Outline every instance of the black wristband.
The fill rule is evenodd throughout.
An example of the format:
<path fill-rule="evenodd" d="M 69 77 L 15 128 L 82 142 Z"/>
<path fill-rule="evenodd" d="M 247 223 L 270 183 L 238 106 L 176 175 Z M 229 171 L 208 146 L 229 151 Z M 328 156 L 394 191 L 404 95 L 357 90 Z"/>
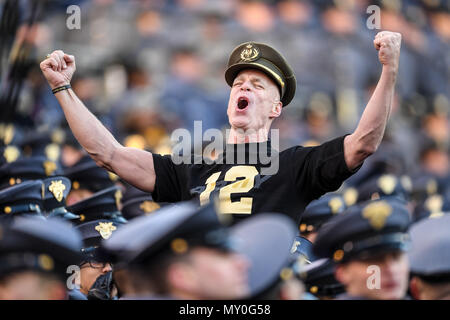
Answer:
<path fill-rule="evenodd" d="M 54 89 L 52 89 L 52 93 L 54 94 L 61 91 L 66 90 L 71 88 L 71 85 L 69 84 L 67 85 L 61 86 Z"/>

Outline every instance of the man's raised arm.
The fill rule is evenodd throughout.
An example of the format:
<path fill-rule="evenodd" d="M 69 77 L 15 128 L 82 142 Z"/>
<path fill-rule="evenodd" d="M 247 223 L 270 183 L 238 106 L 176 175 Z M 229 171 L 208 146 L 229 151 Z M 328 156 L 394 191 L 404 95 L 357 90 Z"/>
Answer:
<path fill-rule="evenodd" d="M 398 71 L 399 60 L 401 41 L 401 34 L 387 31 L 382 31 L 375 36 L 374 43 L 375 48 L 379 51 L 379 59 L 382 65 L 382 72 L 376 88 L 367 105 L 356 129 L 351 135 L 346 136 L 344 143 L 344 152 L 346 164 L 350 170 L 356 169 L 367 157 L 376 151 L 382 140 L 393 101 L 396 79 Z"/>
<path fill-rule="evenodd" d="M 75 137 L 82 146 L 96 162 L 100 166 L 115 173 L 130 183 L 141 189 L 151 192 L 153 191 L 155 182 L 155 174 L 153 164 L 153 158 L 151 153 L 141 150 L 122 146 L 102 124 L 85 106 L 72 90 L 70 89 L 56 92 L 55 96 L 59 102 L 62 108 L 69 125 Z M 65 54 L 60 50 L 56 50 L 43 61 L 41 62 L 40 67 L 52 90 L 69 84 L 73 74 L 76 69 L 75 60 L 74 56 Z"/>

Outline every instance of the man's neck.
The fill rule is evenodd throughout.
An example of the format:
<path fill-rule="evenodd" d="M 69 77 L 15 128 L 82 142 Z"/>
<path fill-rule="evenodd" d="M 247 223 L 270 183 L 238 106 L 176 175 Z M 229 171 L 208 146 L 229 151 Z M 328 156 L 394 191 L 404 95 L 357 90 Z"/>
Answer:
<path fill-rule="evenodd" d="M 247 131 L 237 128 L 231 127 L 227 142 L 229 144 L 255 143 L 264 142 L 268 140 L 269 130 L 268 128 L 261 128 L 257 131 L 253 130 L 247 130 Z"/>

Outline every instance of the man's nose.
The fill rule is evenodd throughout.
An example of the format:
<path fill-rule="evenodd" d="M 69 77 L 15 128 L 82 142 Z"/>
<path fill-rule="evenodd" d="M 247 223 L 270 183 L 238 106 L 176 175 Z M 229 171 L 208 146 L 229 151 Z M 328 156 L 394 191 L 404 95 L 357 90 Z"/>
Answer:
<path fill-rule="evenodd" d="M 247 81 L 245 81 L 241 86 L 240 90 L 243 91 L 251 91 L 250 83 Z"/>

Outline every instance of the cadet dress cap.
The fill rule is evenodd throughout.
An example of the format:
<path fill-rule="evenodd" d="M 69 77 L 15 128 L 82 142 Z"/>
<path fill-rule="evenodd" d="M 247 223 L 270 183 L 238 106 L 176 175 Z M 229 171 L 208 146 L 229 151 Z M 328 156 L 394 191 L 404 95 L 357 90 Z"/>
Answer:
<path fill-rule="evenodd" d="M 95 192 L 114 186 L 114 183 L 120 178 L 113 173 L 106 170 L 98 166 L 93 159 L 88 156 L 84 156 L 82 159 L 72 166 L 64 170 L 64 175 L 72 181 L 72 190 L 85 189 Z"/>
<path fill-rule="evenodd" d="M 273 213 L 261 213 L 257 215 L 244 220 L 231 228 L 230 234 L 236 244 L 235 250 L 249 259 L 250 265 L 248 278 L 251 297 L 257 298 L 262 296 L 280 281 L 287 280 L 295 275 L 291 267 L 292 259 L 290 249 L 296 234 L 296 229 L 291 219 L 285 216 Z"/>
<path fill-rule="evenodd" d="M 278 86 L 283 107 L 288 105 L 294 97 L 296 89 L 296 79 L 293 71 L 283 56 L 273 48 L 263 43 L 247 42 L 239 45 L 233 50 L 229 58 L 227 70 L 225 72 L 225 78 L 228 85 L 232 86 L 235 79 L 241 70 L 248 69 L 256 69 L 262 71 L 272 79 L 276 84 Z"/>
<path fill-rule="evenodd" d="M 306 263 L 306 264 L 310 263 L 316 259 L 312 251 L 313 245 L 309 240 L 305 238 L 300 236 L 296 236 L 292 245 L 291 250 L 292 255 L 292 259 L 297 261 L 300 263 Z"/>
<path fill-rule="evenodd" d="M 111 221 L 102 219 L 103 220 L 97 220 L 84 223 L 77 226 L 75 228 L 81 235 L 83 242 L 83 246 L 81 250 L 84 257 L 84 261 L 90 261 L 92 260 L 97 261 L 97 249 L 100 245 L 102 239 L 109 239 L 114 232 L 118 229 L 121 224 L 118 224 Z"/>
<path fill-rule="evenodd" d="M 58 163 L 47 159 L 44 157 L 32 157 L 28 158 L 24 157 L 16 160 L 16 161 L 4 164 L 0 168 L 0 189 L 20 183 L 27 180 L 44 179 L 50 176 L 57 175 L 61 175 L 62 171 Z"/>
<path fill-rule="evenodd" d="M 0 191 L 0 217 L 4 218 L 19 215 L 36 215 L 43 218 L 42 211 L 43 213 L 43 202 L 42 198 L 43 184 L 42 180 L 36 180 L 32 181 L 27 181 Z"/>
<path fill-rule="evenodd" d="M 68 220 L 78 220 L 80 217 L 70 212 L 65 209 L 66 203 L 66 199 L 71 189 L 71 182 L 68 178 L 60 176 L 55 176 L 43 180 L 44 186 L 43 198 L 44 202 L 44 209 L 47 214 L 47 218 L 51 218 L 58 217 Z"/>
<path fill-rule="evenodd" d="M 421 174 L 412 177 L 412 187 L 411 198 L 417 202 L 422 202 L 428 197 L 435 194 L 441 193 L 442 189 L 442 185 L 438 179 L 434 176 L 430 174 Z"/>
<path fill-rule="evenodd" d="M 448 198 L 442 195 L 438 194 L 434 194 L 427 197 L 424 202 L 416 206 L 413 213 L 413 221 L 416 222 L 423 219 L 430 218 L 434 218 L 439 217 L 445 214 L 450 212 L 450 202 Z"/>
<path fill-rule="evenodd" d="M 169 252 L 176 254 L 182 254 L 188 251 L 190 247 L 199 245 L 229 250 L 233 246 L 221 221 L 212 204 L 199 208 L 193 201 L 174 204 L 173 206 L 163 208 L 150 215 L 135 218 L 115 232 L 112 237 L 102 242 L 101 251 L 106 261 L 111 261 L 120 265 L 128 264 L 137 265 L 149 261 L 160 253 Z"/>
<path fill-rule="evenodd" d="M 318 233 L 313 249 L 313 253 L 318 257 L 332 258 L 336 262 L 345 262 L 353 258 L 360 258 L 367 257 L 374 254 L 390 250 L 406 250 L 409 242 L 408 237 L 407 230 L 410 223 L 410 218 L 408 210 L 403 202 L 395 198 L 386 198 L 384 199 L 370 201 L 353 206 L 347 209 L 344 213 L 333 218 L 328 222 L 322 226 Z"/>
<path fill-rule="evenodd" d="M 411 248 L 408 254 L 410 263 L 410 267 L 411 273 L 419 276 L 425 280 L 432 282 L 438 281 L 445 282 L 450 281 L 450 214 L 438 217 L 425 219 L 412 225 L 410 229 L 411 243 Z"/>
<path fill-rule="evenodd" d="M 140 197 L 129 199 L 125 202 L 123 204 L 122 210 L 122 214 L 125 219 L 130 220 L 139 216 L 148 215 L 154 212 L 159 209 L 168 205 L 173 205 L 170 203 L 159 203 L 155 202 L 151 196 L 143 196 L 145 197 Z"/>
<path fill-rule="evenodd" d="M 100 219 L 104 219 L 121 224 L 128 222 L 123 217 L 119 210 L 122 193 L 119 187 L 114 186 L 93 194 L 91 197 L 82 200 L 72 205 L 67 207 L 68 211 L 80 216 L 79 221 L 72 221 L 73 224 L 78 225 L 87 222 Z"/>
<path fill-rule="evenodd" d="M 0 275 L 7 275 L 8 273 L 26 270 L 35 270 L 43 272 L 47 272 L 59 275 L 62 279 L 66 279 L 67 275 L 66 271 L 68 266 L 77 264 L 81 257 L 80 251 L 82 243 L 79 233 L 75 230 L 65 221 L 53 220 L 43 220 L 36 217 L 18 217 L 12 221 L 12 223 L 7 225 L 1 224 L 0 227 Z"/>
<path fill-rule="evenodd" d="M 61 153 L 60 145 L 63 141 L 64 137 L 63 133 L 60 129 L 56 129 L 52 131 L 47 130 L 45 131 L 29 131 L 24 138 L 21 144 L 22 149 L 24 154 L 29 157 L 41 156 L 45 157 L 50 160 L 55 161 L 59 161 Z"/>
<path fill-rule="evenodd" d="M 345 292 L 345 287 L 338 281 L 336 279 L 334 275 L 335 271 L 335 263 L 330 259 L 324 258 L 315 261 L 309 264 L 300 264 L 295 269 L 298 276 L 301 279 L 305 286 L 306 291 L 314 295 L 319 298 L 334 298 L 338 295 Z"/>
<path fill-rule="evenodd" d="M 346 208 L 345 202 L 343 196 L 335 193 L 330 193 L 324 195 L 318 199 L 311 201 L 305 209 L 301 217 L 299 229 L 302 234 L 319 231 L 318 230 L 322 224 L 335 215 L 342 213 Z"/>
<path fill-rule="evenodd" d="M 358 202 L 370 200 L 374 200 L 386 197 L 396 197 L 400 200 L 407 201 L 409 198 L 409 193 L 406 188 L 411 187 L 411 183 L 406 176 L 401 177 L 397 177 L 391 174 L 383 174 L 383 175 L 375 177 L 363 183 L 358 187 L 359 193 L 358 198 Z"/>

